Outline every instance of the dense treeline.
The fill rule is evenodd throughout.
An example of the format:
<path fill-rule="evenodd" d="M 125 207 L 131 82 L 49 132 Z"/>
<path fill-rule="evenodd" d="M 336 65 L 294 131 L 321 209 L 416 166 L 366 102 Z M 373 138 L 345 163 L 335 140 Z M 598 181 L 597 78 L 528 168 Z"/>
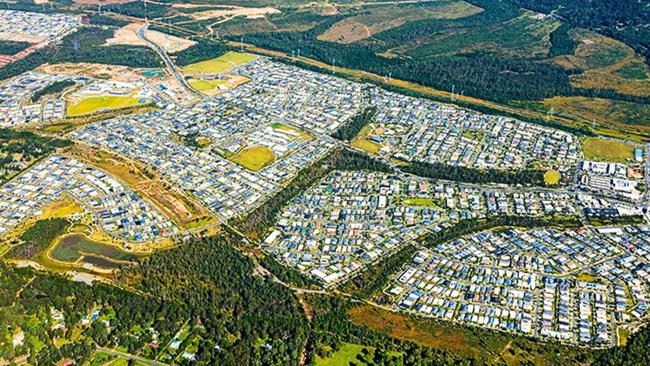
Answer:
<path fill-rule="evenodd" d="M 484 169 L 479 169 L 457 166 L 452 166 L 442 163 L 433 163 L 412 161 L 407 164 L 400 167 L 400 171 L 420 176 L 433 179 L 449 180 L 470 183 L 494 183 L 514 185 L 518 184 L 527 185 L 541 186 L 545 185 L 544 178 L 544 171 L 532 169 L 514 170 Z"/>
<path fill-rule="evenodd" d="M 22 59 L 11 63 L 0 69 L 0 80 L 12 77 L 33 69 L 44 63 L 83 62 L 114 64 L 135 67 L 152 68 L 161 66 L 162 62 L 154 51 L 147 47 L 141 46 L 126 46 L 122 45 L 104 46 L 105 40 L 112 37 L 113 31 L 109 29 L 86 27 L 65 37 L 59 45 L 52 45 L 34 52 Z"/>
<path fill-rule="evenodd" d="M 292 180 L 290 184 L 277 193 L 265 203 L 244 216 L 233 220 L 232 224 L 253 239 L 258 239 L 270 227 L 274 224 L 277 216 L 289 201 L 314 184 L 322 177 L 334 170 L 365 170 L 383 172 L 393 172 L 392 168 L 383 162 L 368 156 L 348 149 L 337 149 L 332 152 L 315 164 L 305 168 Z"/>
<path fill-rule="evenodd" d="M 449 227 L 437 232 L 432 232 L 425 235 L 419 239 L 422 244 L 430 248 L 462 236 L 498 227 L 522 227 L 529 228 L 558 226 L 565 228 L 576 228 L 581 226 L 580 220 L 576 217 L 572 216 L 565 217 L 561 216 L 555 217 L 537 217 L 515 216 L 498 216 L 485 219 L 469 219 L 463 220 Z"/>
<path fill-rule="evenodd" d="M 65 233 L 70 224 L 66 219 L 60 218 L 39 220 L 22 234 L 20 238 L 23 243 L 14 247 L 7 253 L 7 257 L 19 259 L 33 259 L 37 256 L 54 240 Z"/>
<path fill-rule="evenodd" d="M 30 43 L 26 42 L 12 41 L 2 40 L 0 43 L 0 54 L 5 55 L 14 55 L 21 51 L 22 51 L 30 46 Z"/>
<path fill-rule="evenodd" d="M 414 343 L 393 338 L 385 334 L 354 323 L 349 319 L 348 312 L 352 307 L 351 302 L 347 299 L 337 296 L 313 295 L 308 298 L 309 305 L 313 308 L 312 330 L 308 345 L 308 363 L 313 365 L 317 357 L 324 358 L 330 356 L 332 352 L 339 349 L 343 343 L 354 343 L 377 348 L 374 355 L 377 359 L 371 361 L 377 365 L 407 365 L 430 366 L 472 365 L 481 363 L 470 355 L 457 355 L 441 350 L 420 346 Z"/>
<path fill-rule="evenodd" d="M 261 265 L 275 275 L 279 280 L 296 287 L 305 288 L 316 287 L 320 284 L 313 279 L 305 276 L 294 269 L 280 263 L 271 255 L 266 255 L 260 262 Z"/>
<path fill-rule="evenodd" d="M 32 103 L 36 103 L 40 101 L 41 98 L 47 95 L 52 94 L 60 93 L 67 88 L 75 85 L 75 82 L 71 80 L 62 80 L 60 81 L 56 81 L 35 92 L 31 98 Z"/>
<path fill-rule="evenodd" d="M 550 38 L 551 46 L 549 52 L 549 57 L 554 57 L 562 55 L 573 55 L 579 43 L 573 39 L 569 34 L 569 32 L 572 28 L 569 24 L 565 23 L 561 23 L 559 27 L 550 33 Z"/>
<path fill-rule="evenodd" d="M 23 289 L 18 299 L 12 294 L 9 299 L 17 302 L 15 312 L 0 308 L 0 324 L 11 326 L 15 329 L 20 326 L 26 332 L 25 343 L 18 347 L 11 347 L 11 342 L 0 344 L 0 354 L 9 359 L 19 355 L 29 353 L 28 363 L 38 365 L 46 365 L 57 364 L 64 359 L 70 359 L 81 365 L 88 359 L 96 344 L 111 348 L 119 344 L 131 352 L 136 352 L 152 339 L 150 335 L 137 338 L 132 336 L 131 331 L 149 323 L 159 334 L 159 342 L 169 342 L 182 323 L 190 317 L 185 308 L 174 303 L 164 303 L 154 298 L 138 295 L 104 284 L 97 284 L 90 286 L 53 275 L 38 273 L 28 268 L 16 269 L 0 262 L 0 278 L 8 278 L 21 279 L 15 286 Z M 43 322 L 50 317 L 50 308 L 62 311 L 67 329 L 72 329 L 80 324 L 81 318 L 98 306 L 104 315 L 111 311 L 114 315 L 110 320 L 110 333 L 101 321 L 96 322 L 82 333 L 83 338 L 74 337 L 72 330 L 66 332 L 62 329 L 51 329 L 51 323 Z M 53 341 L 59 337 L 68 345 L 57 347 Z M 31 321 L 34 317 L 40 320 L 36 325 Z M 142 354 L 146 357 L 154 357 L 154 354 Z M 27 287 L 27 281 L 33 277 L 34 279 Z"/>
<path fill-rule="evenodd" d="M 596 359 L 592 366 L 629 366 L 650 365 L 650 350 L 647 345 L 650 345 L 650 328 L 647 325 L 638 332 L 631 336 L 627 343 L 624 347 L 616 347 L 601 353 Z"/>
<path fill-rule="evenodd" d="M 454 90 L 465 95 L 491 100 L 503 103 L 515 100 L 539 100 L 559 95 L 597 97 L 641 103 L 648 103 L 650 98 L 624 95 L 608 89 L 585 89 L 573 88 L 569 77 L 582 70 L 574 69 L 568 70 L 551 62 L 543 62 L 539 57 L 505 56 L 485 51 L 460 51 L 456 54 L 425 57 L 395 57 L 387 58 L 379 55 L 384 51 L 442 31 L 477 31 L 477 27 L 504 24 L 522 14 L 518 0 L 471 0 L 472 4 L 481 7 L 485 10 L 472 16 L 456 19 L 430 19 L 414 21 L 373 35 L 372 39 L 345 45 L 318 40 L 318 36 L 344 17 L 340 15 L 325 18 L 313 17 L 309 19 L 318 24 L 307 31 L 265 32 L 245 35 L 243 40 L 266 48 L 290 53 L 298 52 L 302 55 L 330 64 L 367 71 L 417 83 L 448 91 Z M 551 56 L 572 53 L 575 47 L 567 32 L 574 24 L 564 24 L 551 35 Z M 229 39 L 239 41 L 241 36 L 225 36 Z"/>
<path fill-rule="evenodd" d="M 372 119 L 377 112 L 377 108 L 373 106 L 369 106 L 355 115 L 335 132 L 331 136 L 340 140 L 349 141 L 353 139 Z"/>
<path fill-rule="evenodd" d="M 218 57 L 229 51 L 233 48 L 220 43 L 216 43 L 202 40 L 196 44 L 182 51 L 173 54 L 176 63 L 181 66 L 185 66 L 194 63 Z"/>
<path fill-rule="evenodd" d="M 146 3 L 138 1 L 133 2 L 113 4 L 104 4 L 101 10 L 133 17 L 151 19 L 165 16 L 169 9 L 169 6 L 164 5 L 153 2 L 148 2 Z"/>
<path fill-rule="evenodd" d="M 95 13 L 92 13 L 87 15 L 89 18 L 90 24 L 101 26 L 105 26 L 122 27 L 128 24 L 126 21 L 107 16 Z"/>
<path fill-rule="evenodd" d="M 341 291 L 363 298 L 367 298 L 371 296 L 375 293 L 383 289 L 393 275 L 403 264 L 408 262 L 417 249 L 413 245 L 407 244 L 394 254 L 384 258 L 378 262 L 364 269 L 362 273 L 352 278 L 340 286 Z"/>
<path fill-rule="evenodd" d="M 253 275 L 254 265 L 252 260 L 238 253 L 231 247 L 240 239 L 227 235 L 195 241 L 174 249 L 157 253 L 121 273 L 120 280 L 129 285 L 163 300 L 181 303 L 192 319 L 199 319 L 204 328 L 206 334 L 197 354 L 197 359 L 201 364 L 236 365 L 251 365 L 256 364 L 277 365 L 297 364 L 308 333 L 304 312 L 290 290 L 278 284 Z M 259 340 L 265 340 L 269 347 L 257 347 Z"/>

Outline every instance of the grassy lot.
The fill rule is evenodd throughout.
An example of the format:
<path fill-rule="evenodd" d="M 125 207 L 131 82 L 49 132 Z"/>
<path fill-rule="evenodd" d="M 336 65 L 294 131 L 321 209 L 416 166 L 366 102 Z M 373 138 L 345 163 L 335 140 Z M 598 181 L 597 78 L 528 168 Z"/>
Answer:
<path fill-rule="evenodd" d="M 560 180 L 561 179 L 561 175 L 558 171 L 554 170 L 548 170 L 544 175 L 544 180 L 546 185 L 553 185 L 557 184 Z"/>
<path fill-rule="evenodd" d="M 618 141 L 593 137 L 582 139 L 581 143 L 584 155 L 586 160 L 620 162 L 624 162 L 628 159 L 632 159 L 634 155 L 635 146 L 630 144 Z"/>
<path fill-rule="evenodd" d="M 87 239 L 84 235 L 70 235 L 61 239 L 52 252 L 52 257 L 57 260 L 65 262 L 75 262 L 85 254 L 92 254 L 105 257 L 116 260 L 132 260 L 136 258 L 135 256 L 121 251 L 114 247 Z"/>
<path fill-rule="evenodd" d="M 438 32 L 427 38 L 426 43 L 422 44 L 423 40 L 419 39 L 411 45 L 407 45 L 407 54 L 413 57 L 423 57 L 453 55 L 460 53 L 467 53 L 476 51 L 497 53 L 509 57 L 524 57 L 545 56 L 550 48 L 549 34 L 559 26 L 560 22 L 552 18 L 538 19 L 531 13 L 525 13 L 521 16 L 496 26 L 492 25 L 451 31 L 447 30 Z"/>
<path fill-rule="evenodd" d="M 196 63 L 183 67 L 182 70 L 185 75 L 193 75 L 216 74 L 225 71 L 254 60 L 257 56 L 250 54 L 234 52 L 231 51 L 217 58 Z"/>
<path fill-rule="evenodd" d="M 437 206 L 433 200 L 429 198 L 406 198 L 401 202 L 405 205 L 412 206 L 434 207 Z"/>
<path fill-rule="evenodd" d="M 265 147 L 261 146 L 257 146 L 253 147 L 247 148 L 239 152 L 230 158 L 230 160 L 252 171 L 257 171 L 261 169 L 275 160 L 275 156 L 273 152 L 269 149 Z"/>
<path fill-rule="evenodd" d="M 366 347 L 358 344 L 344 343 L 340 349 L 333 353 L 330 357 L 323 359 L 317 358 L 315 364 L 317 366 L 347 366 L 353 363 L 360 365 L 366 365 L 355 358 L 357 355 L 361 354 L 363 349 L 366 348 L 369 350 L 374 350 L 374 347 Z"/>
<path fill-rule="evenodd" d="M 99 96 L 95 97 L 90 97 L 68 105 L 67 108 L 66 114 L 71 117 L 89 114 L 103 110 L 110 109 L 117 109 L 137 106 L 142 104 L 139 98 L 120 96 Z"/>
<path fill-rule="evenodd" d="M 224 85 L 226 81 L 220 80 L 207 80 L 197 79 L 193 79 L 189 81 L 189 85 L 194 89 L 200 92 L 210 91 L 215 89 L 219 87 L 220 85 Z"/>
<path fill-rule="evenodd" d="M 618 137 L 630 139 L 635 139 L 628 132 L 642 133 L 647 137 L 650 133 L 650 105 L 645 104 L 621 101 L 598 98 L 576 97 L 555 97 L 543 101 L 542 108 L 547 111 L 552 108 L 554 116 L 587 121 L 595 121 L 597 124 L 596 128 L 598 133 Z"/>

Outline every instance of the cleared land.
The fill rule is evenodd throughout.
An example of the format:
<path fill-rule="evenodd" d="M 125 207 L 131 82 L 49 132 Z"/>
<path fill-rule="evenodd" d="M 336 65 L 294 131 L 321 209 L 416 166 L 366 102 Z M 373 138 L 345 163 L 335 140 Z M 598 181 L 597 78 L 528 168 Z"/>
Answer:
<path fill-rule="evenodd" d="M 252 171 L 257 171 L 261 169 L 271 163 L 275 160 L 275 156 L 273 152 L 269 149 L 265 147 L 261 146 L 257 146 L 253 147 L 247 148 L 239 152 L 233 156 L 228 159 Z"/>
<path fill-rule="evenodd" d="M 185 75 L 198 75 L 215 74 L 232 69 L 233 68 L 251 61 L 258 57 L 254 55 L 236 52 L 227 52 L 227 53 L 217 58 L 196 63 L 183 67 L 182 70 Z"/>
<path fill-rule="evenodd" d="M 179 52 L 188 48 L 196 44 L 195 41 L 190 40 L 174 36 L 157 31 L 149 30 L 145 30 L 145 36 L 146 38 L 159 46 L 165 51 L 170 53 Z M 148 46 L 148 43 L 140 38 L 137 34 L 137 31 L 144 25 L 139 23 L 132 23 L 116 30 L 112 38 L 106 40 L 106 45 L 125 45 Z"/>
<path fill-rule="evenodd" d="M 232 89 L 249 81 L 249 79 L 243 76 L 234 74 L 228 74 L 223 76 L 225 78 L 216 80 L 208 79 L 190 79 L 188 82 L 192 88 L 200 92 L 209 96 L 217 95 L 218 94 L 225 90 Z"/>
<path fill-rule="evenodd" d="M 581 143 L 585 159 L 589 160 L 602 161 L 625 162 L 625 161 L 634 157 L 635 146 L 631 144 L 619 141 L 593 137 L 595 138 L 588 138 L 582 139 Z"/>
<path fill-rule="evenodd" d="M 68 104 L 66 111 L 66 115 L 71 117 L 84 115 L 94 113 L 99 111 L 117 109 L 132 107 L 144 104 L 141 99 L 132 97 L 122 96 L 98 96 L 87 98 Z"/>
<path fill-rule="evenodd" d="M 462 1 L 442 1 L 440 2 L 433 2 L 424 6 L 413 7 L 409 6 L 402 6 L 368 7 L 365 14 L 349 17 L 336 23 L 318 37 L 319 40 L 347 44 L 368 38 L 383 31 L 400 26 L 406 23 L 424 19 L 455 19 L 470 16 L 482 12 L 481 8 Z"/>
<path fill-rule="evenodd" d="M 197 20 L 201 20 L 219 18 L 224 18 L 228 19 L 236 17 L 244 17 L 252 19 L 266 16 L 272 14 L 279 14 L 280 10 L 270 7 L 252 7 L 250 8 L 234 6 L 220 6 L 216 5 L 215 9 L 203 11 L 194 11 L 186 14 Z M 187 8 L 189 4 L 176 4 L 172 7 L 179 8 Z M 189 6 L 190 9 L 193 6 Z"/>

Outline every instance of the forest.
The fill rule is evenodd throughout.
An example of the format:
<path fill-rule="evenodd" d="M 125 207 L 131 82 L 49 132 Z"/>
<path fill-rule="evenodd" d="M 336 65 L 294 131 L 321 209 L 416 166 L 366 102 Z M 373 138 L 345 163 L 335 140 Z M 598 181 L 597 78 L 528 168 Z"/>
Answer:
<path fill-rule="evenodd" d="M 516 185 L 544 186 L 544 171 L 534 169 L 512 170 L 488 169 L 478 169 L 459 166 L 452 166 L 441 163 L 433 163 L 412 161 L 407 164 L 400 166 L 400 170 L 407 173 L 413 174 L 432 179 L 439 179 L 470 183 L 494 183 Z"/>

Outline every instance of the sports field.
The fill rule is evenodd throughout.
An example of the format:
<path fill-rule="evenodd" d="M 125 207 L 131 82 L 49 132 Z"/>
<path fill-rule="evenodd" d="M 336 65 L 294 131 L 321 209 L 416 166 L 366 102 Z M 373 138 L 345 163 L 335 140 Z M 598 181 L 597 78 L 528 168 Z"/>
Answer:
<path fill-rule="evenodd" d="M 193 79 L 188 82 L 190 86 L 197 91 L 202 92 L 209 91 L 217 88 L 221 85 L 225 85 L 226 82 L 223 80 L 207 80 L 197 79 Z"/>
<path fill-rule="evenodd" d="M 631 144 L 619 141 L 593 137 L 582 139 L 581 143 L 585 159 L 588 160 L 602 161 L 619 162 L 623 162 L 634 157 L 635 146 Z"/>
<path fill-rule="evenodd" d="M 235 52 L 230 51 L 223 55 L 216 58 L 188 65 L 182 68 L 183 75 L 195 75 L 216 74 L 233 68 L 251 61 L 257 58 L 257 56 L 250 54 Z"/>
<path fill-rule="evenodd" d="M 561 177 L 561 175 L 558 171 L 554 170 L 548 170 L 544 175 L 544 180 L 547 186 L 548 185 L 554 185 L 558 183 Z"/>
<path fill-rule="evenodd" d="M 239 152 L 230 158 L 230 160 L 252 171 L 257 171 L 261 169 L 275 160 L 275 156 L 273 152 L 269 149 L 265 147 L 261 146 L 257 146 L 253 147 L 247 148 Z"/>
<path fill-rule="evenodd" d="M 91 97 L 72 103 L 68 104 L 66 111 L 67 116 L 71 116 L 71 117 L 89 114 L 103 110 L 118 109 L 136 106 L 142 104 L 140 99 L 138 98 L 122 96 L 99 96 L 95 97 Z"/>

